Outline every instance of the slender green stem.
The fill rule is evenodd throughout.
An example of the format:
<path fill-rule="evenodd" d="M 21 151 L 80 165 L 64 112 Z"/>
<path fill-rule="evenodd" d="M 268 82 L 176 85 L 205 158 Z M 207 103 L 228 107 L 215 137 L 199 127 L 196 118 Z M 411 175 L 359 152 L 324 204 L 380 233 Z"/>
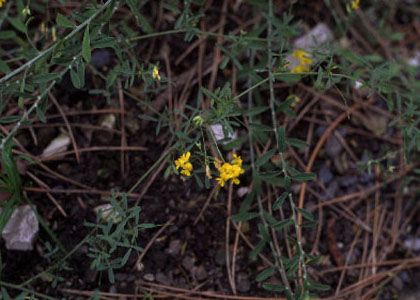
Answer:
<path fill-rule="evenodd" d="M 0 281 L 0 287 L 5 287 L 17 290 L 31 294 L 44 299 L 54 300 L 55 298 L 49 296 L 23 287 L 10 283 L 2 281 Z"/>
<path fill-rule="evenodd" d="M 269 2 L 269 9 L 267 23 L 268 21 L 268 32 L 267 30 L 268 38 L 267 42 L 268 54 L 268 77 L 269 85 L 270 103 L 270 107 L 272 118 L 273 132 L 274 130 L 276 141 L 277 141 L 276 145 L 279 145 L 277 131 L 276 132 L 277 123 L 274 106 L 275 99 L 274 92 L 274 77 L 272 71 L 273 66 L 272 40 L 272 19 L 274 18 L 273 13 L 273 4 L 271 0 Z M 276 251 L 274 246 L 270 241 L 270 245 L 274 254 L 276 258 L 276 263 L 278 266 L 278 270 L 284 284 L 285 288 L 286 295 L 290 294 L 293 298 L 293 291 L 292 291 L 286 274 L 285 269 L 283 262 L 281 258 L 275 255 Z M 257 200 L 261 203 L 261 198 Z M 262 207 L 262 203 L 257 204 Z M 282 153 L 279 154 L 282 155 Z"/>
<path fill-rule="evenodd" d="M 1 84 L 12 78 L 26 69 L 29 68 L 36 62 L 45 56 L 51 53 L 58 46 L 58 41 L 49 48 L 42 51 L 36 56 L 21 66 L 0 79 L 0 84 Z M 70 39 L 74 36 L 84 28 L 88 26 L 91 22 L 94 19 L 114 1 L 112 0 L 108 0 L 105 4 L 98 9 L 95 13 L 78 26 L 64 38 L 64 42 Z"/>

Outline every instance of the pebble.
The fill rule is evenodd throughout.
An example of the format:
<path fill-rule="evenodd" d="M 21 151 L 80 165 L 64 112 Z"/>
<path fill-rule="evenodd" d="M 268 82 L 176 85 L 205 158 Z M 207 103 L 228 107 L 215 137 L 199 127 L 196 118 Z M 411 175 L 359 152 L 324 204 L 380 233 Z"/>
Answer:
<path fill-rule="evenodd" d="M 319 176 L 320 181 L 324 183 L 324 184 L 328 184 L 333 178 L 333 175 L 329 168 L 325 165 L 323 165 L 319 171 L 318 178 Z"/>
<path fill-rule="evenodd" d="M 194 268 L 193 270 L 193 274 L 195 278 L 199 281 L 201 281 L 205 280 L 208 276 L 208 274 L 206 270 L 203 265 L 199 265 L 199 266 Z"/>
<path fill-rule="evenodd" d="M 191 271 L 193 268 L 195 263 L 195 259 L 194 258 L 190 256 L 187 256 L 183 259 L 182 264 L 182 265 L 186 270 Z"/>
<path fill-rule="evenodd" d="M 155 280 L 155 276 L 151 273 L 148 273 L 144 275 L 143 278 L 147 281 L 153 281 Z"/>
<path fill-rule="evenodd" d="M 244 293 L 248 292 L 250 290 L 251 284 L 249 280 L 248 274 L 243 272 L 239 272 L 237 275 L 236 280 L 236 286 L 238 291 Z"/>
<path fill-rule="evenodd" d="M 180 240 L 176 239 L 171 241 L 167 250 L 167 253 L 170 255 L 175 257 L 176 256 L 180 253 L 182 246 L 182 242 Z"/>

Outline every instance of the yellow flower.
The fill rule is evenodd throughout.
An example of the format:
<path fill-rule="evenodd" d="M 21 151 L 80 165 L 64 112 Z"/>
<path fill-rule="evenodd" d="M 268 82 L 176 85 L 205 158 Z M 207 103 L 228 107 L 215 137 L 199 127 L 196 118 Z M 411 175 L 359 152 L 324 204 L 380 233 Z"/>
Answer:
<path fill-rule="evenodd" d="M 308 52 L 305 51 L 300 49 L 293 50 L 292 57 L 296 59 L 298 63 L 298 65 L 294 67 L 291 71 L 293 73 L 302 73 L 309 72 L 310 70 L 310 66 L 313 62 L 313 60 Z"/>
<path fill-rule="evenodd" d="M 3 7 L 6 1 L 7 0 L 0 0 L 0 8 Z"/>
<path fill-rule="evenodd" d="M 177 171 L 178 169 L 182 169 L 180 173 L 183 175 L 187 176 L 191 176 L 191 171 L 193 170 L 193 166 L 192 165 L 189 161 L 191 154 L 190 152 L 185 152 L 187 153 L 182 154 L 178 159 L 174 161 Z"/>
<path fill-rule="evenodd" d="M 356 10 L 360 8 L 360 0 L 352 0 L 351 3 L 351 8 L 352 10 Z"/>
<path fill-rule="evenodd" d="M 158 67 L 156 66 L 154 66 L 152 71 L 152 75 L 153 79 L 160 81 L 161 80 L 161 76 L 160 76 Z"/>
<path fill-rule="evenodd" d="M 240 182 L 238 178 L 239 176 L 245 172 L 245 171 L 242 167 L 242 161 L 241 157 L 236 155 L 237 154 L 233 154 L 233 159 L 230 163 L 226 162 L 221 165 L 222 164 L 218 161 L 214 161 L 216 162 L 214 163 L 216 168 L 219 172 L 219 177 L 215 179 L 221 187 L 223 187 L 227 181 L 231 180 L 231 182 L 235 184 L 239 184 Z"/>

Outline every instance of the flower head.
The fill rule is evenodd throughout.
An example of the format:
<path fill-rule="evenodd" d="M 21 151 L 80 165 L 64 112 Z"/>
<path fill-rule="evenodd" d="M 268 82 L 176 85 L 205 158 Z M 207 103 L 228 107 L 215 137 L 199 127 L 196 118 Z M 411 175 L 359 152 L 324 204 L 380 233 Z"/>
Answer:
<path fill-rule="evenodd" d="M 360 0 L 352 0 L 351 3 L 351 8 L 352 10 L 356 10 L 360 8 Z"/>
<path fill-rule="evenodd" d="M 160 76 L 158 67 L 156 66 L 154 66 L 152 72 L 152 78 L 159 81 L 161 80 L 161 76 Z"/>
<path fill-rule="evenodd" d="M 293 73 L 304 73 L 310 71 L 310 66 L 313 62 L 313 60 L 310 55 L 309 53 L 304 50 L 300 49 L 293 50 L 292 57 L 296 59 L 298 63 L 291 71 Z"/>
<path fill-rule="evenodd" d="M 181 169 L 181 174 L 187 176 L 191 176 L 191 171 L 193 170 L 193 166 L 192 165 L 189 161 L 191 154 L 190 152 L 185 152 L 187 153 L 182 154 L 178 159 L 174 161 L 177 170 L 180 169 Z"/>
<path fill-rule="evenodd" d="M 0 0 L 0 8 L 3 7 L 6 1 L 7 0 Z"/>
<path fill-rule="evenodd" d="M 240 182 L 238 178 L 239 176 L 245 172 L 245 171 L 242 167 L 242 161 L 241 157 L 236 155 L 237 154 L 233 154 L 233 159 L 230 163 L 226 162 L 222 164 L 218 161 L 215 162 L 215 166 L 216 168 L 219 172 L 219 177 L 216 178 L 216 180 L 221 187 L 223 187 L 227 181 L 231 180 L 231 182 L 235 184 L 239 184 Z"/>

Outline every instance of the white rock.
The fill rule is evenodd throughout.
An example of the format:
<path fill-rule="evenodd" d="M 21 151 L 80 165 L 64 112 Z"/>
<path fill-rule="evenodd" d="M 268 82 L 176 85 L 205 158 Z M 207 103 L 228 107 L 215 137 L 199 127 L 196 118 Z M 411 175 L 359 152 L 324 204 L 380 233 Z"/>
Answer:
<path fill-rule="evenodd" d="M 238 187 L 237 193 L 238 197 L 242 198 L 244 196 L 247 194 L 248 194 L 249 190 L 248 187 L 240 187 L 239 189 Z"/>
<path fill-rule="evenodd" d="M 7 250 L 18 250 L 23 251 L 32 250 L 34 242 L 37 236 L 39 230 L 39 226 L 38 221 L 36 215 L 30 205 L 24 205 L 16 208 L 8 221 L 2 232 L 2 237 L 5 241 Z"/>
<path fill-rule="evenodd" d="M 226 139 L 232 140 L 237 138 L 237 136 L 236 132 L 227 132 L 227 135 L 224 134 L 223 127 L 221 124 L 214 124 L 210 126 L 216 142 L 220 142 L 223 144 L 227 142 Z M 221 141 L 224 140 L 223 142 Z"/>
<path fill-rule="evenodd" d="M 70 144 L 70 137 L 65 133 L 61 133 L 60 135 L 53 139 L 47 147 L 46 147 L 41 155 L 41 158 L 47 158 L 53 156 L 58 153 L 66 151 L 68 147 Z"/>
<path fill-rule="evenodd" d="M 101 220 L 107 222 L 111 220 L 114 223 L 119 223 L 122 219 L 120 214 L 114 209 L 112 205 L 108 203 L 109 204 L 106 204 L 100 205 L 94 208 L 95 213 L 100 216 Z"/>
<path fill-rule="evenodd" d="M 407 64 L 414 67 L 419 67 L 420 65 L 420 51 L 417 51 L 414 56 L 410 58 L 407 60 Z"/>
<path fill-rule="evenodd" d="M 408 249 L 412 251 L 420 251 L 420 238 L 411 238 L 404 240 L 403 244 L 404 248 Z"/>
<path fill-rule="evenodd" d="M 316 49 L 321 45 L 326 43 L 332 41 L 334 37 L 332 31 L 327 25 L 323 23 L 319 23 L 304 35 L 299 38 L 295 40 L 293 44 L 294 48 L 302 49 L 306 51 L 311 52 Z"/>
<path fill-rule="evenodd" d="M 116 120 L 116 116 L 113 114 L 107 114 L 102 120 L 100 124 L 100 126 L 108 129 L 114 129 L 115 127 Z"/>

